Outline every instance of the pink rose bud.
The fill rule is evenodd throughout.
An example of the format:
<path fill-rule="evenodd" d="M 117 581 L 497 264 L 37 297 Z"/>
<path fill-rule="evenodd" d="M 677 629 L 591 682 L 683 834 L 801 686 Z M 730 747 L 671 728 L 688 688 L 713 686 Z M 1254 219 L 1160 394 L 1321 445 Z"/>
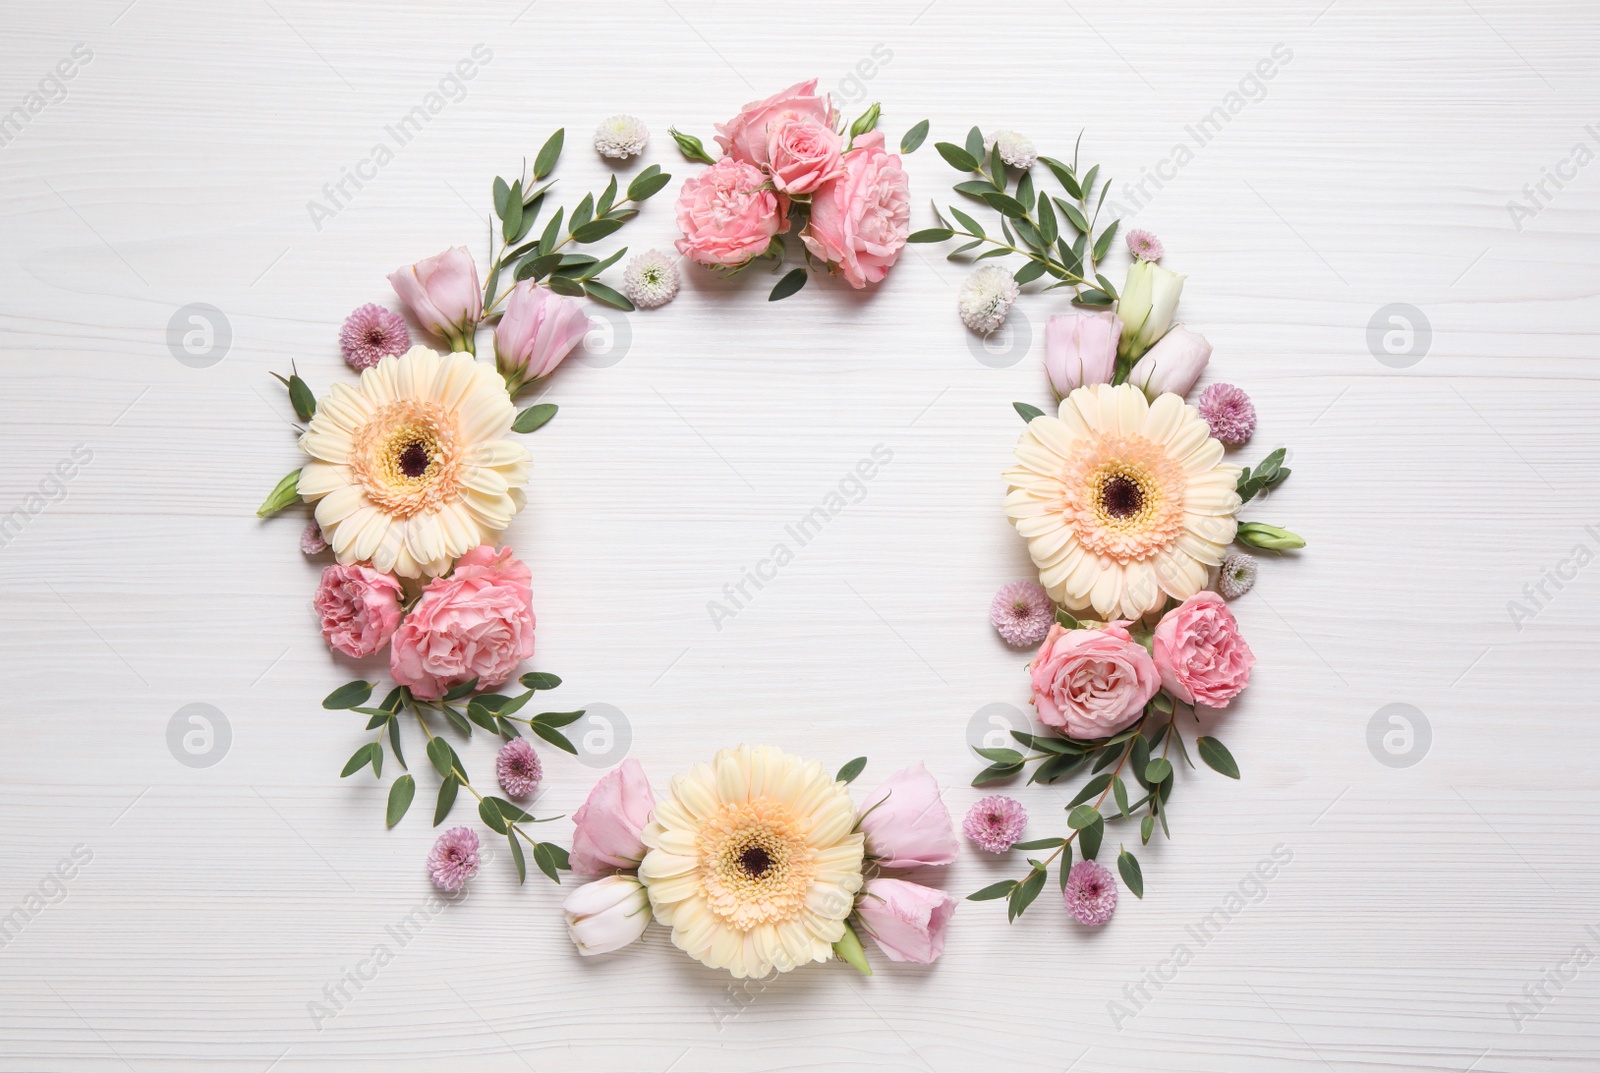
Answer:
<path fill-rule="evenodd" d="M 1042 721 L 1078 740 L 1093 740 L 1113 735 L 1135 721 L 1162 684 L 1151 655 L 1117 622 L 1100 629 L 1065 630 L 1059 623 L 1054 624 L 1030 666 L 1033 702 Z"/>
<path fill-rule="evenodd" d="M 582 956 L 590 956 L 612 952 L 632 943 L 641 937 L 652 917 L 647 891 L 636 877 L 614 875 L 580 886 L 565 898 L 562 908 L 569 936 Z"/>
<path fill-rule="evenodd" d="M 683 236 L 676 241 L 678 251 L 697 263 L 712 267 L 739 267 L 766 251 L 773 237 L 789 228 L 779 197 L 767 185 L 767 178 L 757 167 L 727 157 L 684 184 L 676 206 L 676 221 Z"/>
<path fill-rule="evenodd" d="M 391 273 L 388 278 L 394 290 L 423 328 L 450 341 L 453 351 L 472 350 L 472 335 L 482 317 L 482 291 L 472 256 L 465 247 L 456 247 Z"/>
<path fill-rule="evenodd" d="M 855 147 L 841 158 L 845 173 L 823 184 L 813 195 L 810 222 L 800 237 L 811 254 L 830 263 L 856 290 L 883 279 L 904 246 L 909 232 L 909 182 L 899 157 L 885 151 L 882 133 L 874 130 L 855 139 Z"/>
<path fill-rule="evenodd" d="M 930 964 L 943 953 L 946 926 L 956 907 L 956 900 L 944 891 L 899 879 L 875 878 L 866 882 L 857 911 L 868 933 L 892 961 Z"/>
<path fill-rule="evenodd" d="M 787 113 L 769 127 L 767 141 L 768 168 L 775 187 L 780 191 L 790 194 L 809 194 L 823 184 L 843 174 L 842 151 L 842 137 L 828 124 L 815 116 Z"/>
<path fill-rule="evenodd" d="M 495 688 L 508 680 L 520 663 L 533 655 L 535 620 L 531 605 L 531 573 L 526 565 L 513 558 L 509 547 L 498 552 L 484 544 L 460 556 L 451 575 L 430 582 L 393 637 L 390 656 L 392 678 L 423 700 L 437 700 L 452 687 L 476 677 L 481 688 Z"/>
<path fill-rule="evenodd" d="M 636 870 L 646 851 L 641 835 L 652 814 L 654 802 L 646 774 L 637 760 L 629 759 L 599 780 L 583 805 L 574 814 L 575 829 L 570 859 L 571 869 L 579 875 L 599 875 L 615 869 Z"/>
<path fill-rule="evenodd" d="M 827 95 L 817 96 L 817 79 L 811 79 L 788 88 L 762 101 L 747 103 L 737 116 L 726 124 L 717 125 L 716 140 L 725 154 L 742 163 L 765 167 L 768 162 L 769 129 L 783 120 L 807 117 L 830 129 L 835 126 L 838 116 Z"/>
<path fill-rule="evenodd" d="M 1163 618 L 1154 631 L 1153 644 L 1154 661 L 1166 690 L 1182 702 L 1222 709 L 1247 686 L 1255 656 L 1238 631 L 1238 623 L 1220 595 L 1206 590 L 1189 598 Z"/>
<path fill-rule="evenodd" d="M 590 322 L 578 300 L 559 295 L 527 279 L 516 284 L 508 296 L 505 311 L 494 332 L 496 363 L 512 395 L 525 384 L 549 375 L 582 341 L 590 328 Z"/>
<path fill-rule="evenodd" d="M 880 866 L 886 868 L 906 868 L 927 865 L 948 865 L 956 859 L 959 848 L 951 816 L 941 797 L 938 785 L 922 763 L 918 762 L 890 776 L 863 801 L 860 829 L 866 835 L 867 851 L 880 859 Z"/>
<path fill-rule="evenodd" d="M 324 568 L 313 604 L 320 618 L 323 635 L 330 648 L 353 658 L 362 658 L 377 652 L 388 643 L 401 622 L 401 585 L 394 577 L 360 564 L 337 564 Z"/>
<path fill-rule="evenodd" d="M 1151 399 L 1167 392 L 1186 397 L 1207 365 L 1213 348 L 1204 337 L 1181 326 L 1176 326 L 1170 330 L 1136 362 L 1127 378 L 1128 382 L 1140 388 Z"/>
<path fill-rule="evenodd" d="M 1111 311 L 1091 312 L 1075 310 L 1050 317 L 1045 330 L 1045 368 L 1057 398 L 1063 398 L 1079 387 L 1110 383 L 1114 372 L 1117 348 L 1122 328 L 1121 320 Z"/>

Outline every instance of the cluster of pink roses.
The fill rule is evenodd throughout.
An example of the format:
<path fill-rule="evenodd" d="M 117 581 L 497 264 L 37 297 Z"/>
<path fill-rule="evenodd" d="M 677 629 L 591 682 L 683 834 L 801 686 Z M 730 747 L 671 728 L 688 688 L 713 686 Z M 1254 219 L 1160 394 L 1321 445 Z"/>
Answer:
<path fill-rule="evenodd" d="M 459 557 L 451 574 L 431 580 L 406 611 L 404 589 L 397 578 L 361 564 L 335 564 L 324 569 L 314 603 L 325 639 L 332 649 L 353 658 L 365 658 L 388 646 L 393 679 L 421 700 L 438 700 L 453 687 L 476 678 L 481 688 L 494 688 L 509 680 L 519 664 L 533 655 L 535 619 L 531 604 L 531 572 L 507 547 L 498 551 L 484 544 Z"/>
<path fill-rule="evenodd" d="M 814 78 L 744 107 L 729 123 L 718 126 L 717 142 L 725 155 L 704 173 L 686 182 L 677 203 L 678 251 L 696 262 L 710 267 L 737 268 L 767 252 L 774 238 L 791 230 L 792 217 L 806 219 L 799 236 L 810 254 L 826 262 L 856 289 L 881 281 L 896 260 L 909 235 L 909 183 L 899 157 L 886 150 L 882 134 L 871 130 L 851 138 L 839 130 L 840 117 L 827 94 L 818 95 Z"/>

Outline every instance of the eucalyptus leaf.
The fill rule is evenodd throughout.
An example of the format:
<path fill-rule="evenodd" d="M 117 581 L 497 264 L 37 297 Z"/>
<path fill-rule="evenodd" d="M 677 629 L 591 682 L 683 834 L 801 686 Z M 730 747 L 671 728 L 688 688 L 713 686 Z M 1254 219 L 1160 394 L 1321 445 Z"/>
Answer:
<path fill-rule="evenodd" d="M 541 403 L 526 408 L 518 414 L 512 425 L 512 431 L 525 434 L 533 432 L 542 427 L 554 417 L 558 410 L 557 404 Z"/>
<path fill-rule="evenodd" d="M 841 767 L 836 776 L 836 781 L 849 784 L 862 773 L 868 761 L 868 757 L 862 756 L 851 760 Z"/>
<path fill-rule="evenodd" d="M 635 309 L 633 302 L 612 288 L 595 280 L 587 279 L 582 282 L 583 293 L 592 299 L 626 312 Z"/>
<path fill-rule="evenodd" d="M 1025 422 L 1031 422 L 1034 418 L 1039 417 L 1044 415 L 1044 411 L 1038 407 L 1024 402 L 1014 402 L 1013 407 Z"/>
<path fill-rule="evenodd" d="M 1225 746 L 1214 737 L 1202 736 L 1197 739 L 1197 746 L 1201 759 L 1209 766 L 1223 775 L 1235 779 L 1240 779 L 1240 772 L 1236 762 Z"/>
<path fill-rule="evenodd" d="M 541 179 L 552 171 L 561 153 L 564 139 L 564 127 L 553 133 L 536 155 L 533 171 L 534 179 Z"/>
<path fill-rule="evenodd" d="M 805 286 L 808 278 L 808 273 L 805 267 L 797 267 L 784 275 L 772 289 L 768 297 L 769 302 L 778 301 L 790 296 L 797 292 Z"/>
<path fill-rule="evenodd" d="M 460 783 L 453 775 L 443 779 L 440 785 L 437 797 L 433 826 L 438 826 L 449 814 L 456 798 Z"/>
<path fill-rule="evenodd" d="M 386 813 L 386 825 L 391 828 L 396 825 L 408 810 L 415 796 L 416 786 L 414 778 L 408 773 L 395 780 L 389 794 Z"/>
<path fill-rule="evenodd" d="M 511 853 L 518 875 L 519 885 L 525 883 L 527 872 L 526 862 L 519 835 L 514 831 L 508 831 L 507 836 L 510 846 Z"/>
<path fill-rule="evenodd" d="M 561 686 L 561 679 L 556 675 L 546 672 L 527 672 L 520 677 L 519 681 L 526 689 L 535 690 L 550 690 Z"/>
<path fill-rule="evenodd" d="M 967 896 L 967 900 L 978 901 L 996 900 L 1010 895 L 1011 891 L 1017 886 L 1017 882 L 1010 880 L 1005 880 L 987 886 L 972 894 Z"/>
<path fill-rule="evenodd" d="M 1126 886 L 1136 897 L 1142 899 L 1143 893 L 1143 885 L 1142 870 L 1139 863 L 1133 854 L 1124 849 L 1119 854 L 1117 862 L 1119 872 Z"/>
<path fill-rule="evenodd" d="M 978 170 L 979 164 L 977 157 L 961 147 L 948 142 L 939 142 L 934 145 L 936 150 L 945 161 L 958 171 L 967 172 L 974 172 Z"/>
<path fill-rule="evenodd" d="M 900 153 L 905 154 L 910 154 L 920 147 L 929 132 L 929 120 L 924 119 L 911 127 L 903 136 L 900 143 Z"/>

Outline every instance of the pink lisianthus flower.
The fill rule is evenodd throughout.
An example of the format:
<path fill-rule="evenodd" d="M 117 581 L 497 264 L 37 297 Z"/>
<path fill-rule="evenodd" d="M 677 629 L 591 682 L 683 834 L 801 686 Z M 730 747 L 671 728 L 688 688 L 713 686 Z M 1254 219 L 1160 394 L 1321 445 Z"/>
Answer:
<path fill-rule="evenodd" d="M 1057 398 L 1064 398 L 1079 387 L 1111 383 L 1123 322 L 1111 311 L 1092 312 L 1073 310 L 1049 318 L 1045 331 L 1045 369 Z"/>
<path fill-rule="evenodd" d="M 401 622 L 401 585 L 394 577 L 360 564 L 335 564 L 324 568 L 314 602 L 324 638 L 332 650 L 354 658 L 363 658 L 380 650 L 389 642 Z"/>
<path fill-rule="evenodd" d="M 1101 629 L 1068 630 L 1054 623 L 1030 666 L 1033 701 L 1042 721 L 1076 739 L 1090 740 L 1111 736 L 1137 720 L 1145 705 L 1161 687 L 1161 680 L 1150 654 L 1133 639 L 1123 624 L 1112 623 Z"/>
<path fill-rule="evenodd" d="M 816 94 L 818 79 L 812 79 L 792 86 L 764 100 L 746 104 L 729 123 L 718 125 L 715 139 L 725 154 L 742 163 L 764 168 L 769 162 L 769 139 L 772 128 L 795 119 L 810 119 L 830 129 L 836 125 L 837 113 L 827 95 Z"/>
<path fill-rule="evenodd" d="M 1166 691 L 1185 703 L 1222 709 L 1247 686 L 1255 657 L 1239 632 L 1237 621 L 1220 594 L 1206 590 L 1193 596 L 1167 614 L 1156 627 L 1153 640 L 1154 662 Z"/>
<path fill-rule="evenodd" d="M 513 394 L 525 384 L 546 377 L 582 342 L 590 327 L 590 321 L 578 300 L 560 295 L 527 279 L 516 284 L 508 296 L 505 310 L 494 332 L 496 366 L 506 380 L 508 391 Z"/>
<path fill-rule="evenodd" d="M 767 145 L 768 171 L 777 190 L 793 195 L 809 194 L 823 184 L 843 174 L 842 152 L 843 140 L 830 124 L 815 116 L 796 113 L 786 113 L 768 127 Z"/>
<path fill-rule="evenodd" d="M 394 290 L 424 329 L 449 340 L 454 351 L 472 350 L 472 335 L 482 317 L 482 291 L 473 258 L 465 247 L 456 247 L 391 273 L 388 278 Z"/>
<path fill-rule="evenodd" d="M 653 795 L 643 768 L 636 760 L 629 759 L 599 780 L 584 803 L 574 814 L 575 829 L 570 859 L 571 869 L 579 875 L 600 875 L 615 869 L 636 870 L 647 851 L 640 836 L 650 820 L 654 805 Z"/>
<path fill-rule="evenodd" d="M 866 836 L 867 850 L 885 868 L 907 868 L 928 865 L 948 865 L 956 859 L 959 849 L 952 819 L 935 780 L 919 761 L 890 776 L 864 800 L 859 828 Z"/>
<path fill-rule="evenodd" d="M 773 237 L 789 228 L 780 197 L 769 188 L 766 176 L 755 166 L 727 157 L 684 184 L 676 206 L 676 220 L 682 235 L 675 244 L 679 252 L 697 263 L 712 267 L 739 267 L 766 251 Z"/>
<path fill-rule="evenodd" d="M 856 910 L 868 933 L 892 961 L 930 964 L 943 953 L 946 926 L 956 907 L 956 900 L 944 891 L 895 878 L 874 878 L 866 882 Z"/>
<path fill-rule="evenodd" d="M 481 688 L 494 688 L 509 680 L 519 663 L 533 655 L 535 620 L 531 605 L 531 575 L 526 565 L 515 559 L 509 547 L 498 552 L 484 544 L 461 556 L 451 574 L 431 581 L 392 639 L 390 672 L 397 683 L 407 687 L 420 699 L 436 700 L 454 686 L 476 677 Z"/>
<path fill-rule="evenodd" d="M 882 280 L 904 246 L 909 232 L 909 183 L 899 157 L 886 151 L 882 134 L 874 130 L 856 139 L 856 146 L 842 157 L 844 173 L 819 187 L 813 194 L 811 220 L 800 236 L 810 253 L 832 264 L 856 290 Z"/>

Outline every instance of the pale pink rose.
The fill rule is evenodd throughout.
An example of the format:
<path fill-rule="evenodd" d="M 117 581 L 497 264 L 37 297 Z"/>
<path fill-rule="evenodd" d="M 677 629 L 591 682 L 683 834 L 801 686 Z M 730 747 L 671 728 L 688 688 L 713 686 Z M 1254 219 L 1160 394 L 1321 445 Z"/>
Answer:
<path fill-rule="evenodd" d="M 842 152 L 843 140 L 831 125 L 813 116 L 787 112 L 769 127 L 767 141 L 768 171 L 777 190 L 790 194 L 809 194 L 823 184 L 843 174 Z"/>
<path fill-rule="evenodd" d="M 454 349 L 464 349 L 482 316 L 482 291 L 472 256 L 465 247 L 456 247 L 391 273 L 388 278 L 394 290 L 424 329 L 449 339 Z"/>
<path fill-rule="evenodd" d="M 676 219 L 683 236 L 676 241 L 678 251 L 697 263 L 714 267 L 738 267 L 766 251 L 773 237 L 789 228 L 779 196 L 767 186 L 767 178 L 754 166 L 727 157 L 684 184 L 676 206 Z"/>
<path fill-rule="evenodd" d="M 1222 709 L 1247 686 L 1255 656 L 1238 631 L 1237 621 L 1220 594 L 1206 590 L 1189 598 L 1162 619 L 1154 631 L 1153 655 L 1162 683 L 1170 694 L 1185 703 Z"/>
<path fill-rule="evenodd" d="M 549 375 L 583 340 L 590 328 L 590 321 L 578 300 L 558 294 L 527 279 L 516 284 L 508 296 L 505 310 L 494 332 L 496 365 L 513 393 L 524 384 Z"/>
<path fill-rule="evenodd" d="M 885 151 L 882 133 L 874 131 L 856 138 L 856 147 L 842 157 L 844 173 L 814 191 L 810 222 L 800 236 L 811 254 L 833 265 L 855 289 L 881 281 L 895 262 L 909 235 L 909 183 L 899 157 Z"/>
<path fill-rule="evenodd" d="M 360 564 L 336 565 L 324 568 L 313 605 L 320 618 L 323 635 L 330 648 L 353 658 L 363 658 L 376 652 L 388 644 L 401 621 L 401 584 L 392 576 Z"/>
<path fill-rule="evenodd" d="M 1033 701 L 1042 721 L 1076 739 L 1090 740 L 1111 736 L 1134 722 L 1162 684 L 1151 655 L 1117 622 L 1100 629 L 1065 630 L 1059 623 L 1053 624 L 1030 667 Z"/>
<path fill-rule="evenodd" d="M 863 800 L 860 829 L 866 836 L 867 852 L 880 859 L 878 863 L 885 868 L 906 868 L 927 865 L 948 865 L 956 859 L 959 849 L 952 819 L 935 780 L 919 761 L 893 774 Z"/>
<path fill-rule="evenodd" d="M 1093 312 L 1074 310 L 1050 317 L 1045 328 L 1045 369 L 1056 395 L 1062 399 L 1078 387 L 1111 383 L 1122 322 L 1113 311 Z"/>
<path fill-rule="evenodd" d="M 629 759 L 599 780 L 582 806 L 573 815 L 575 828 L 570 859 L 571 869 L 579 875 L 600 875 L 615 869 L 632 870 L 637 868 L 646 851 L 640 835 L 652 815 L 654 802 L 647 776 L 638 761 Z"/>
<path fill-rule="evenodd" d="M 812 119 L 830 128 L 837 124 L 837 114 L 827 95 L 817 96 L 817 79 L 811 79 L 788 88 L 762 101 L 748 103 L 729 123 L 718 125 L 715 139 L 725 154 L 741 162 L 763 167 L 768 164 L 768 141 L 770 129 L 785 119 L 800 117 Z"/>
<path fill-rule="evenodd" d="M 943 953 L 946 926 L 958 903 L 947 892 L 900 879 L 874 878 L 866 882 L 856 910 L 868 933 L 892 961 L 930 964 Z"/>
<path fill-rule="evenodd" d="M 514 558 L 509 547 L 498 552 L 484 544 L 461 556 L 451 574 L 431 581 L 392 639 L 390 672 L 397 683 L 410 688 L 419 699 L 436 700 L 454 686 L 476 677 L 481 688 L 495 688 L 509 679 L 521 661 L 533 655 L 535 619 L 531 606 L 531 575 L 527 566 Z"/>

